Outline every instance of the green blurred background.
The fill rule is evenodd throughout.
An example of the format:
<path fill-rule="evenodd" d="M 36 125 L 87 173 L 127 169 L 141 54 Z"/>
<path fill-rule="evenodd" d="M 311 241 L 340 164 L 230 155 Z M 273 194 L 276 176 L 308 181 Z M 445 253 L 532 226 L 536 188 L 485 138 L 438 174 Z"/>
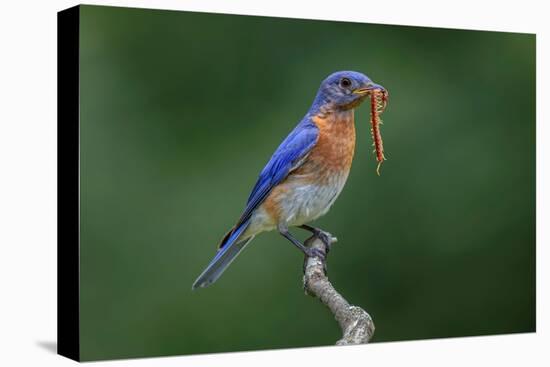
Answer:
<path fill-rule="evenodd" d="M 334 318 L 318 300 L 304 295 L 301 279 L 302 254 L 274 232 L 258 236 L 213 287 L 191 292 L 191 284 L 214 254 L 219 238 L 235 223 L 258 174 L 276 147 L 306 112 L 322 79 L 336 70 L 360 70 L 391 91 L 382 129 L 388 160 L 377 178 L 368 123 L 370 113 L 366 104 L 356 112 L 357 151 L 347 186 L 328 215 L 315 223 L 340 238 L 329 257 L 329 275 L 336 288 L 353 303 L 367 309 L 377 326 L 374 342 L 535 331 L 535 35 L 223 15 L 106 7 L 81 7 L 81 355 L 84 360 L 329 345 L 341 336 Z M 293 231 L 302 239 L 308 233 Z"/>

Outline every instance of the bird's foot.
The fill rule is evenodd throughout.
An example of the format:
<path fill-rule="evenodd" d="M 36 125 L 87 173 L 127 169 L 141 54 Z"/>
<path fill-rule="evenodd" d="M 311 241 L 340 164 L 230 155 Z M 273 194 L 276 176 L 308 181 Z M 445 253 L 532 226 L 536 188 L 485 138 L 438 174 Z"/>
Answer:
<path fill-rule="evenodd" d="M 321 249 L 313 247 L 307 247 L 304 253 L 305 255 L 303 265 L 303 273 L 305 274 L 307 266 L 308 260 L 310 258 L 316 258 L 322 263 L 323 267 L 324 274 L 326 277 L 327 273 L 327 264 L 326 259 L 328 251 L 328 247 L 327 247 L 325 242 L 322 240 L 325 245 L 324 251 L 323 249 Z"/>
<path fill-rule="evenodd" d="M 336 238 L 332 237 L 332 235 L 328 232 L 318 229 L 316 229 L 315 233 L 314 231 L 314 236 L 321 240 L 325 245 L 327 254 L 331 249 L 332 247 L 332 242 L 336 242 Z"/>
<path fill-rule="evenodd" d="M 332 247 L 332 243 L 337 242 L 337 238 L 332 236 L 329 232 L 323 231 L 322 229 L 307 225 L 306 226 L 305 224 L 300 226 L 300 228 L 310 231 L 314 236 L 322 241 L 325 245 L 327 251 L 326 252 L 328 253 Z"/>
<path fill-rule="evenodd" d="M 308 247 L 306 250 L 305 254 L 306 256 L 306 261 L 310 256 L 311 258 L 315 257 L 319 259 L 320 261 L 324 263 L 326 260 L 326 252 L 318 248 L 314 248 Z"/>

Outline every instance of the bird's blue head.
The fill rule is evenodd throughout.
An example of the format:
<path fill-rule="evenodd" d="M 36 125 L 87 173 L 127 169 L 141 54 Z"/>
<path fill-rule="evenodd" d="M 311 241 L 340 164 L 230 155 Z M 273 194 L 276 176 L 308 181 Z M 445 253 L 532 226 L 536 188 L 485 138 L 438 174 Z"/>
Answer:
<path fill-rule="evenodd" d="M 314 107 L 326 106 L 332 108 L 347 110 L 356 107 L 374 90 L 379 90 L 386 91 L 383 87 L 377 84 L 373 83 L 371 79 L 362 73 L 354 71 L 339 71 L 330 75 L 322 82 L 314 102 Z"/>

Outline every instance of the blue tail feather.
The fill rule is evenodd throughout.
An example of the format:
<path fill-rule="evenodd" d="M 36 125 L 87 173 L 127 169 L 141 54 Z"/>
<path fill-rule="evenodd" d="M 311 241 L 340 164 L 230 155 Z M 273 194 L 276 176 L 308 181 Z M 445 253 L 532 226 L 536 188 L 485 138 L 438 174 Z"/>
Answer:
<path fill-rule="evenodd" d="M 223 241 L 221 246 L 216 255 L 205 269 L 193 283 L 192 289 L 203 287 L 206 287 L 215 282 L 236 257 L 252 239 L 252 236 L 251 238 L 239 241 L 239 237 L 246 229 L 250 221 L 246 221 L 233 230 L 226 240 Z"/>

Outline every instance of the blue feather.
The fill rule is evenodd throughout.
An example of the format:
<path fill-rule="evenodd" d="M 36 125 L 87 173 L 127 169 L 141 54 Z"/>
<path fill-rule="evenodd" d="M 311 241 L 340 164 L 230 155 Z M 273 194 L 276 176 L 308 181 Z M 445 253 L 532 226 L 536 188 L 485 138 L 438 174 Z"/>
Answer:
<path fill-rule="evenodd" d="M 319 133 L 318 128 L 307 115 L 284 140 L 277 149 L 261 172 L 254 187 L 249 196 L 246 207 L 237 225 L 248 220 L 254 211 L 264 200 L 272 189 L 286 178 L 290 171 L 295 168 L 296 163 L 300 161 L 315 145 L 317 141 Z"/>
<path fill-rule="evenodd" d="M 216 255 L 194 283 L 192 288 L 205 287 L 216 281 L 236 257 L 253 238 L 240 238 L 248 226 L 254 210 L 258 208 L 275 186 L 285 179 L 291 170 L 296 168 L 296 164 L 315 146 L 318 138 L 318 128 L 307 115 L 287 137 L 280 145 L 260 174 L 256 183 L 248 199 L 246 207 L 234 229 L 222 243 Z"/>
<path fill-rule="evenodd" d="M 247 239 L 243 241 L 239 241 L 240 236 L 248 226 L 249 222 L 248 221 L 235 228 L 223 245 L 218 251 L 215 256 L 204 270 L 195 281 L 192 287 L 194 289 L 201 287 L 205 287 L 216 281 L 222 274 L 225 270 L 250 241 L 252 238 Z"/>

